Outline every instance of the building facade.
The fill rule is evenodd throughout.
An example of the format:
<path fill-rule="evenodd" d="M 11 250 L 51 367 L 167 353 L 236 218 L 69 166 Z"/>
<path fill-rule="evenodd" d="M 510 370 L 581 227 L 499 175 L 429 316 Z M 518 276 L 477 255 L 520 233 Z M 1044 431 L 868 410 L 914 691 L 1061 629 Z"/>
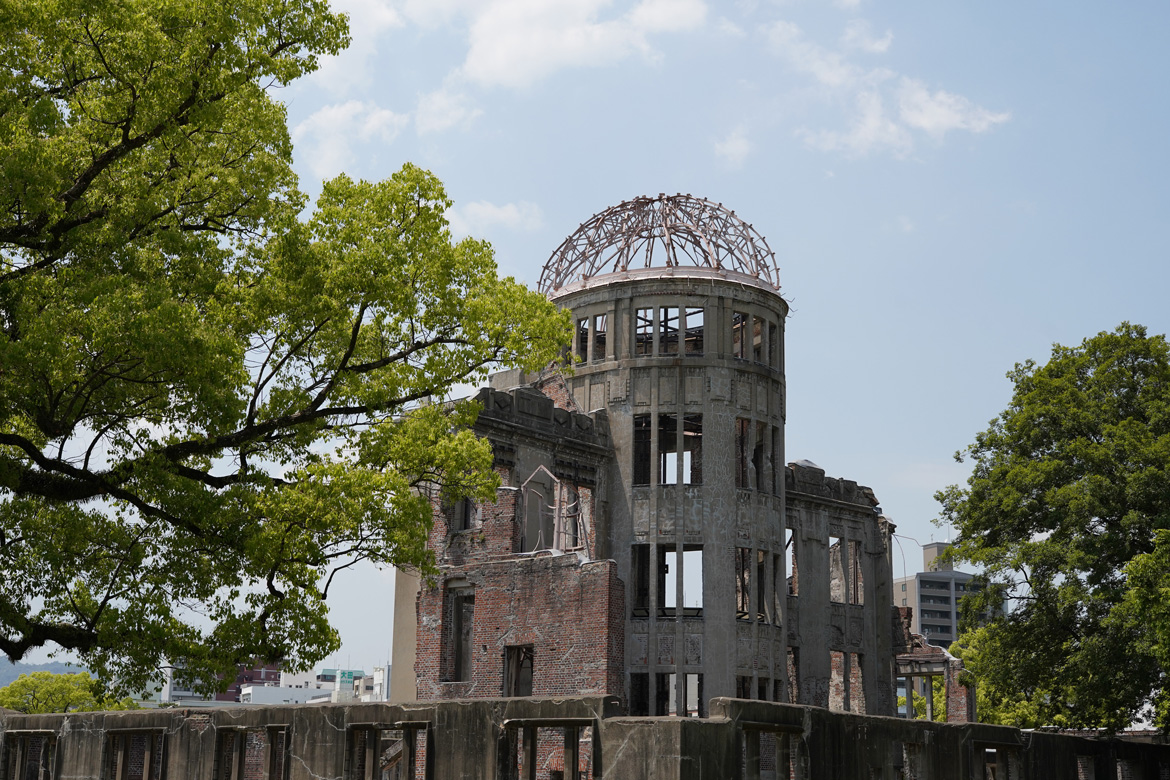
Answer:
<path fill-rule="evenodd" d="M 847 711 L 893 714 L 894 662 L 890 533 L 872 491 L 805 462 L 786 464 L 784 342 L 788 305 L 781 295 L 773 255 L 760 235 L 723 206 L 683 195 L 626 202 L 594 217 L 563 243 L 545 267 L 540 287 L 573 314 L 572 372 L 499 376 L 479 395 L 484 410 L 475 428 L 492 442 L 503 486 L 492 505 L 438 507 L 430 543 L 440 566 L 439 582 L 421 587 L 400 576 L 396 598 L 394 669 L 414 668 L 414 680 L 396 676 L 394 700 L 527 695 L 609 694 L 618 697 L 631 715 L 704 715 L 713 696 L 819 705 Z"/>
<path fill-rule="evenodd" d="M 953 565 L 943 554 L 951 545 L 946 542 L 932 542 L 923 546 L 923 569 L 913 576 L 894 580 L 895 604 L 913 607 L 911 630 L 921 635 L 931 644 L 945 648 L 958 638 L 960 600 L 968 593 L 980 587 L 974 575 L 953 569 Z"/>

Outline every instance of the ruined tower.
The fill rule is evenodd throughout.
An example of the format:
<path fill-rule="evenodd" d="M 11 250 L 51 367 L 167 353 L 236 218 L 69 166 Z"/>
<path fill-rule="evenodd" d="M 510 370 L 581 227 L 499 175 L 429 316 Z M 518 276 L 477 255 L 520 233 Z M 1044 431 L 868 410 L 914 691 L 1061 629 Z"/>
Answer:
<path fill-rule="evenodd" d="M 684 195 L 630 200 L 593 216 L 563 242 L 543 268 L 539 289 L 573 314 L 572 374 L 498 378 L 480 394 L 485 408 L 476 429 L 492 441 L 503 486 L 494 505 L 438 509 L 431 541 L 444 577 L 417 597 L 415 689 L 420 698 L 599 693 L 620 696 L 632 715 L 703 715 L 711 697 L 730 697 L 801 703 L 852 711 L 893 714 L 889 532 L 872 492 L 850 481 L 829 478 L 813 463 L 784 464 L 786 302 L 781 295 L 775 257 L 758 231 L 718 203 Z"/>

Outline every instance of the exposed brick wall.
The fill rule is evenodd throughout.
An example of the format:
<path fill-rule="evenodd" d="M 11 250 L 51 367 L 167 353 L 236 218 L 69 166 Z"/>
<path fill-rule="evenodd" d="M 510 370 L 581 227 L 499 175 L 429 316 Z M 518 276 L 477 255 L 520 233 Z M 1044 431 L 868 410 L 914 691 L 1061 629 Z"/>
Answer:
<path fill-rule="evenodd" d="M 440 699 L 502 696 L 505 646 L 533 645 L 533 696 L 603 694 L 623 696 L 624 636 L 624 586 L 618 578 L 613 561 L 581 562 L 577 555 L 538 555 L 445 568 L 442 581 L 420 590 L 416 674 L 419 699 Z M 474 622 L 471 641 L 472 657 L 470 680 L 443 683 L 444 673 L 447 621 L 442 620 L 450 580 L 469 583 L 474 589 Z"/>
<path fill-rule="evenodd" d="M 570 389 L 562 373 L 559 371 L 547 372 L 535 383 L 535 387 L 552 400 L 557 408 L 573 412 L 579 412 L 583 411 L 571 394 Z"/>
<path fill-rule="evenodd" d="M 962 684 L 961 678 L 964 668 L 962 662 L 956 659 L 948 659 L 944 679 L 946 695 L 946 722 L 972 722 L 976 720 L 975 703 L 975 689 Z"/>

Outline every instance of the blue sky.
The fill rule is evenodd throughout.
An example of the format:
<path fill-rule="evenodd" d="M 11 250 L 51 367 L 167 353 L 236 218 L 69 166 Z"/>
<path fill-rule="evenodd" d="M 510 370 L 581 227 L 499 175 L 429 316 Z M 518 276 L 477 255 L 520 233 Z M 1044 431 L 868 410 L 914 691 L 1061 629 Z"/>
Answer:
<path fill-rule="evenodd" d="M 871 486 L 902 533 L 924 541 L 949 534 L 933 526 L 935 490 L 964 479 L 968 470 L 951 458 L 1006 405 L 1011 389 L 1004 375 L 1017 361 L 1046 358 L 1053 342 L 1072 344 L 1128 319 L 1161 334 L 1170 330 L 1167 209 L 1170 199 L 1166 85 L 1170 7 L 1165 4 L 884 2 L 873 0 L 754 2 L 550 0 L 333 0 L 351 16 L 354 45 L 315 74 L 278 93 L 287 104 L 302 186 L 310 192 L 339 172 L 371 180 L 386 177 L 408 160 L 435 172 L 453 197 L 452 228 L 492 241 L 502 271 L 534 286 L 543 263 L 563 239 L 592 214 L 637 195 L 683 192 L 723 202 L 762 232 L 777 255 L 784 294 L 794 309 L 787 325 L 787 460 L 810 458 L 829 472 Z M 351 576 L 333 615 L 345 642 L 337 662 L 370 668 L 385 659 L 390 641 L 390 576 L 367 571 Z M 910 573 L 922 560 L 913 542 L 903 542 Z"/>

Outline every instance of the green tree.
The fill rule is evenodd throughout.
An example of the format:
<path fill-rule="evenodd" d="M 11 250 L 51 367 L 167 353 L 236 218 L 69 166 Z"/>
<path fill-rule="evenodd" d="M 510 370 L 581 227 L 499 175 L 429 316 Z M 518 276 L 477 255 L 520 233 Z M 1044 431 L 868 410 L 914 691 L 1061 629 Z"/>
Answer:
<path fill-rule="evenodd" d="M 141 691 L 172 661 L 209 688 L 233 677 L 236 664 L 261 659 L 304 669 L 340 646 L 324 601 L 336 574 L 360 561 L 432 570 L 424 545 L 431 518 L 428 487 L 436 484 L 450 497 L 495 495 L 490 446 L 467 431 L 476 411 L 469 403 L 423 405 L 459 383 L 480 381 L 491 366 L 541 367 L 558 358 L 569 332 L 568 316 L 510 279 L 499 279 L 488 243 L 452 240 L 443 215 L 451 202 L 434 176 L 409 164 L 385 182 L 327 181 L 310 216 L 296 184 L 284 111 L 271 89 L 314 69 L 318 56 L 336 53 L 349 40 L 345 17 L 329 13 L 325 0 L 0 0 L 0 502 L 0 651 L 15 661 L 39 646 L 72 650 L 106 683 Z"/>
<path fill-rule="evenodd" d="M 136 705 L 129 699 L 116 700 L 103 695 L 96 681 L 86 672 L 71 674 L 58 674 L 42 671 L 22 675 L 10 684 L 0 688 L 0 707 L 31 714 L 121 709 L 135 709 Z"/>
<path fill-rule="evenodd" d="M 959 530 L 956 555 L 986 568 L 988 588 L 968 598 L 967 610 L 994 613 L 994 607 L 1010 597 L 1013 609 L 995 618 L 980 637 L 979 685 L 992 697 L 992 706 L 1018 710 L 1018 723 L 1123 728 L 1163 695 L 1165 667 L 1154 652 L 1158 612 L 1138 609 L 1152 602 L 1133 593 L 1135 574 L 1151 573 L 1151 555 L 1165 555 L 1165 530 L 1170 527 L 1170 353 L 1164 336 L 1149 336 L 1143 327 L 1124 323 L 1114 331 L 1100 333 L 1076 347 L 1055 346 L 1048 364 L 1022 363 L 1008 374 L 1015 387 L 1010 405 L 965 451 L 975 466 L 965 488 L 953 486 L 937 494 L 943 508 L 940 519 Z"/>
<path fill-rule="evenodd" d="M 1036 689 L 1028 696 L 1016 689 L 998 687 L 1003 684 L 1003 677 L 996 674 L 990 659 L 1002 656 L 1005 650 L 990 647 L 996 642 L 996 625 L 982 625 L 966 631 L 950 646 L 949 652 L 964 662 L 965 674 L 975 684 L 976 698 L 976 713 L 978 722 L 1013 726 L 1019 728 L 1034 728 L 1045 725 L 1066 725 L 1059 716 L 1047 722 L 1042 721 L 1039 709 L 1050 697 L 1046 690 Z"/>

